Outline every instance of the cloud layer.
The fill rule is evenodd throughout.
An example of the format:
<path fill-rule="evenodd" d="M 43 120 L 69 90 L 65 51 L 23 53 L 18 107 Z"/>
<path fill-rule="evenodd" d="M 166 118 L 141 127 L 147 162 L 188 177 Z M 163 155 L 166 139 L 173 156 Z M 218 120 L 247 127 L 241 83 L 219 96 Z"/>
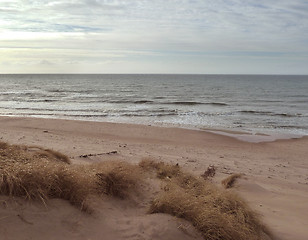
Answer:
<path fill-rule="evenodd" d="M 64 0 L 60 1 L 34 0 L 5 0 L 0 2 L 0 73 L 37 72 L 53 72 L 142 73 L 262 73 L 307 74 L 308 56 L 308 2 L 296 0 L 292 1 L 281 0 L 277 1 L 269 0 L 254 1 L 248 0 L 159 0 L 155 1 L 139 0 Z"/>

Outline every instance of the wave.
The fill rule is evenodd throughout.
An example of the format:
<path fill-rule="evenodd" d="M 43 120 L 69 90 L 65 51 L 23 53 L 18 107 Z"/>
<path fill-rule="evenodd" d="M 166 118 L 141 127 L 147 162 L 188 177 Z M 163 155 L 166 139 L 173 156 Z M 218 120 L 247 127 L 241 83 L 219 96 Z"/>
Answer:
<path fill-rule="evenodd" d="M 290 129 L 300 129 L 300 130 L 304 129 L 308 129 L 308 126 L 302 126 L 288 125 L 278 125 L 277 128 Z"/>
<path fill-rule="evenodd" d="M 11 113 L 6 113 L 3 115 L 10 116 L 46 116 L 63 117 L 83 117 L 87 118 L 100 117 L 107 117 L 110 115 L 106 114 L 69 114 L 51 113 L 27 113 L 13 112 L 15 113 L 9 112 Z"/>
<path fill-rule="evenodd" d="M 126 93 L 132 93 L 136 92 L 133 90 L 129 90 L 125 89 L 123 90 L 119 90 L 119 92 Z"/>
<path fill-rule="evenodd" d="M 154 97 L 154 99 L 165 99 L 166 97 L 161 96 L 158 96 Z"/>
<path fill-rule="evenodd" d="M 177 114 L 176 113 L 168 112 L 170 113 L 167 112 L 163 113 L 154 113 L 150 114 L 152 113 L 146 114 L 148 113 L 141 113 L 139 114 L 135 113 L 131 113 L 121 114 L 118 116 L 133 117 L 156 117 L 173 116 L 177 116 Z"/>
<path fill-rule="evenodd" d="M 303 103 L 307 104 L 308 100 L 306 98 L 305 100 L 301 100 L 291 101 L 291 103 Z"/>
<path fill-rule="evenodd" d="M 86 94 L 90 94 L 94 92 L 94 90 L 76 90 L 60 89 L 49 89 L 51 90 L 47 90 L 47 92 L 52 93 L 73 93 Z"/>
<path fill-rule="evenodd" d="M 22 102 L 33 102 L 37 103 L 50 102 L 58 102 L 61 100 L 46 99 L 31 99 L 29 100 L 25 100 Z"/>
<path fill-rule="evenodd" d="M 76 110 L 60 109 L 55 109 L 43 108 L 39 108 L 23 107 L 16 107 L 14 108 L 6 108 L 7 110 L 11 109 L 18 110 L 26 110 L 37 111 L 42 112 L 40 111 L 56 112 L 77 111 L 83 111 L 85 112 L 89 110 Z"/>
<path fill-rule="evenodd" d="M 189 105 L 191 106 L 196 105 L 209 105 L 222 106 L 226 106 L 229 104 L 218 102 L 211 102 L 207 103 L 195 101 L 167 101 L 159 102 L 161 101 L 143 100 L 110 100 L 105 102 L 107 102 L 107 103 L 126 104 L 149 104 L 174 105 L 184 105 L 182 106 Z M 163 97 L 158 97 L 154 99 L 163 99 Z"/>
<path fill-rule="evenodd" d="M 136 100 L 138 101 L 133 101 L 133 103 L 138 104 L 152 103 L 154 102 L 150 100 Z"/>
<path fill-rule="evenodd" d="M 208 103 L 193 101 L 175 101 L 173 102 L 163 102 L 159 104 L 166 104 L 183 105 L 211 105 L 222 106 L 226 106 L 229 104 L 217 102 L 208 102 Z"/>
<path fill-rule="evenodd" d="M 124 103 L 129 104 L 140 104 L 153 103 L 153 101 L 149 100 L 112 100 L 108 101 L 105 102 L 109 103 L 124 104 Z"/>
<path fill-rule="evenodd" d="M 280 113 L 276 114 L 273 114 L 273 116 L 289 117 L 300 117 L 303 115 L 301 114 L 294 114 L 282 113 L 278 114 Z"/>
<path fill-rule="evenodd" d="M 212 105 L 221 106 L 228 106 L 228 104 L 219 102 L 213 102 L 209 103 L 205 103 L 208 105 Z"/>
<path fill-rule="evenodd" d="M 182 105 L 199 105 L 204 103 L 192 101 L 176 101 L 174 102 L 164 102 L 161 104 L 167 104 Z"/>
<path fill-rule="evenodd" d="M 125 109 L 108 109 L 110 110 L 104 109 L 59 109 L 45 108 L 19 107 L 14 108 L 3 108 L 6 110 L 13 110 L 16 114 L 21 115 L 43 115 L 66 116 L 80 116 L 91 117 L 112 116 L 110 117 L 119 116 L 174 116 L 178 115 L 178 110 L 159 108 L 161 109 L 137 109 L 133 110 Z"/>
<path fill-rule="evenodd" d="M 301 117 L 304 115 L 300 114 L 296 114 L 284 113 L 276 113 L 268 111 L 261 111 L 247 110 L 243 110 L 238 112 L 242 113 L 256 115 L 261 115 L 272 116 L 289 117 Z"/>
<path fill-rule="evenodd" d="M 255 100 L 254 101 L 254 102 L 267 103 L 282 103 L 285 101 L 281 100 L 273 100 L 263 99 L 265 100 L 261 99 L 257 99 Z"/>
<path fill-rule="evenodd" d="M 49 113 L 26 113 L 28 114 L 22 113 L 6 113 L 5 115 L 10 116 L 8 115 L 23 116 L 25 115 L 30 116 L 45 116 L 64 117 L 69 117 L 88 118 L 98 118 L 105 117 L 103 118 L 110 117 L 158 117 L 171 116 L 175 116 L 178 114 L 170 113 L 163 113 L 153 114 L 139 113 L 141 114 L 135 113 L 130 113 L 110 114 L 69 114 Z"/>

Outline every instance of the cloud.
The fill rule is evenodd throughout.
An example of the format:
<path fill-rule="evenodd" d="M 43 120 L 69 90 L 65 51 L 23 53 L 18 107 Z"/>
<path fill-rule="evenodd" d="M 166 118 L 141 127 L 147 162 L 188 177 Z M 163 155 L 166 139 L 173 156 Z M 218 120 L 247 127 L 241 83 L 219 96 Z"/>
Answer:
<path fill-rule="evenodd" d="M 187 65 L 199 66 L 198 72 L 206 72 L 197 61 L 203 61 L 204 65 L 212 61 L 216 64 L 214 69 L 221 69 L 234 59 L 241 61 L 247 65 L 246 59 L 268 58 L 267 64 L 276 61 L 283 61 L 285 66 L 289 60 L 294 69 L 294 62 L 303 61 L 307 63 L 308 43 L 308 2 L 299 0 L 285 1 L 261 0 L 257 2 L 250 0 L 161 0 L 154 1 L 141 0 L 81 0 L 77 1 L 65 0 L 54 1 L 6 0 L 0 2 L 0 51 L 3 62 L 7 61 L 18 62 L 38 62 L 42 59 L 53 59 L 52 62 L 64 65 L 69 62 L 90 63 L 98 65 L 102 63 L 121 63 L 130 66 L 146 61 L 156 69 L 163 66 L 169 66 L 174 69 L 172 60 L 182 58 L 181 62 L 186 64 L 187 72 L 195 68 Z M 252 65 L 251 69 L 262 69 L 257 67 Z M 242 71 L 237 66 L 234 71 Z M 167 63 L 161 65 L 157 62 Z M 218 60 L 223 58 L 227 61 Z M 259 66 L 265 67 L 258 62 Z M 133 68 L 139 69 L 137 65 Z M 185 61 L 189 57 L 189 62 Z"/>
<path fill-rule="evenodd" d="M 48 66 L 53 65 L 55 64 L 49 61 L 44 59 L 45 60 L 41 60 L 39 64 L 42 65 L 47 65 Z"/>

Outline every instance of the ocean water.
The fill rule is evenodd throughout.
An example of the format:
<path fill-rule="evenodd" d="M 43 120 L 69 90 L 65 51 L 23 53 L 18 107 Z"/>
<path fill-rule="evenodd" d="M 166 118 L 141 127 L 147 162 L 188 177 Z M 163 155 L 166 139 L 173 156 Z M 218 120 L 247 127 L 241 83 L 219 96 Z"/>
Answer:
<path fill-rule="evenodd" d="M 0 116 L 19 116 L 68 119 L 146 124 L 203 129 L 216 129 L 242 131 L 253 133 L 277 133 L 301 135 L 308 135 L 308 76 L 251 75 L 100 75 L 0 75 Z"/>

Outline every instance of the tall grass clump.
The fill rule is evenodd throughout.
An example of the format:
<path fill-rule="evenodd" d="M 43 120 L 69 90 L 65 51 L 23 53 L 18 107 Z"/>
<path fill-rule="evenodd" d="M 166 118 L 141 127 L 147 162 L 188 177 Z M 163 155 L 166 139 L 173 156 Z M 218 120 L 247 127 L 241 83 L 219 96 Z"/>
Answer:
<path fill-rule="evenodd" d="M 99 164 L 94 165 L 96 168 L 95 174 L 96 176 L 96 188 L 98 192 L 104 194 L 114 196 L 123 199 L 128 198 L 131 191 L 137 190 L 137 186 L 142 180 L 142 173 L 138 167 L 138 166 L 123 162 L 114 161 L 110 161 Z"/>
<path fill-rule="evenodd" d="M 165 178 L 164 183 L 163 190 L 153 202 L 150 208 L 150 213 L 166 213 L 178 217 L 183 218 L 192 223 L 202 234 L 204 239 L 211 240 L 256 240 L 271 239 L 272 235 L 265 225 L 260 220 L 258 215 L 238 196 L 233 193 L 220 189 L 211 183 L 202 179 L 181 171 L 178 167 L 162 163 L 157 163 L 153 161 L 145 160 L 139 165 L 148 171 L 153 170 L 157 173 L 162 172 L 169 172 L 168 177 Z"/>
<path fill-rule="evenodd" d="M 122 162 L 116 162 L 100 163 L 88 165 L 70 165 L 68 157 L 60 153 L 54 151 L 37 148 L 29 150 L 28 147 L 12 145 L 6 143 L 0 142 L 0 194 L 12 196 L 22 197 L 26 199 L 40 200 L 44 202 L 50 198 L 60 198 L 68 201 L 72 204 L 79 207 L 83 210 L 87 210 L 89 206 L 87 202 L 90 196 L 104 194 L 124 198 L 128 196 L 129 191 L 135 187 L 139 181 L 138 167 Z"/>
<path fill-rule="evenodd" d="M 65 163 L 70 164 L 70 159 L 65 155 L 59 152 L 52 150 L 48 149 L 38 148 L 40 150 L 35 153 L 38 157 L 43 158 L 53 159 L 57 161 L 60 161 Z"/>
<path fill-rule="evenodd" d="M 227 189 L 228 188 L 232 188 L 234 185 L 237 179 L 242 177 L 242 174 L 232 174 L 232 175 L 222 180 L 222 182 L 221 182 L 223 186 Z"/>

